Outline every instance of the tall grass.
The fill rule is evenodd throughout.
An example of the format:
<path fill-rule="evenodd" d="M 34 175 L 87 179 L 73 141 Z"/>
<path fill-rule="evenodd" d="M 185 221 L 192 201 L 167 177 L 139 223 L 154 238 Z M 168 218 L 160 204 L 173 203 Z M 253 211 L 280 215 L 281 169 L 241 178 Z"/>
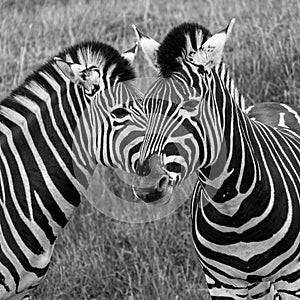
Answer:
<path fill-rule="evenodd" d="M 223 28 L 233 16 L 237 19 L 232 36 L 227 45 L 225 58 L 240 89 L 248 100 L 248 104 L 263 101 L 278 101 L 297 104 L 299 100 L 299 66 L 300 10 L 298 1 L 258 0 L 202 0 L 184 1 L 156 0 L 143 2 L 136 0 L 119 1 L 89 0 L 40 0 L 0 0 L 0 95 L 2 99 L 39 65 L 65 47 L 83 40 L 94 39 L 111 44 L 121 51 L 126 49 L 134 44 L 135 38 L 130 26 L 133 23 L 160 42 L 170 28 L 184 21 L 200 22 L 214 32 Z M 34 293 L 35 299 L 131 299 L 208 299 L 201 269 L 193 249 L 191 239 L 188 203 L 166 218 L 156 222 L 144 224 L 131 224 L 118 222 L 105 216 L 96 210 L 84 200 L 75 216 L 59 238 L 54 251 L 51 267 L 47 278 Z M 139 55 L 135 65 L 139 76 L 151 76 L 155 75 Z"/>

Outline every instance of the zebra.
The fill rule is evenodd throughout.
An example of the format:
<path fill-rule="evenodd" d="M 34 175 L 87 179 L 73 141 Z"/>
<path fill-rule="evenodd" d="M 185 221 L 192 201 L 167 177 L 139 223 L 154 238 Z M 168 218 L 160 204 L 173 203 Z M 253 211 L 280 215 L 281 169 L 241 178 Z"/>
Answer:
<path fill-rule="evenodd" d="M 153 69 L 159 74 L 160 71 L 159 66 L 157 62 L 157 54 L 160 44 L 160 43 L 155 40 L 144 33 L 140 30 L 133 24 L 132 27 L 135 33 L 138 45 L 139 45 L 146 60 L 151 68 Z M 240 96 L 235 98 L 236 101 L 238 101 L 238 104 L 244 112 L 246 109 L 246 102 L 245 98 L 241 95 Z M 235 88 L 233 85 L 230 89 L 234 92 L 235 92 Z"/>
<path fill-rule="evenodd" d="M 29 298 L 30 291 L 40 283 L 46 275 L 57 236 L 68 222 L 87 191 L 89 181 L 97 164 L 132 172 L 138 158 L 138 152 L 144 133 L 146 123 L 142 108 L 142 96 L 134 82 L 135 74 L 132 62 L 137 50 L 137 46 L 121 54 L 111 46 L 98 41 L 89 41 L 76 44 L 62 51 L 39 68 L 25 79 L 24 83 L 11 92 L 11 94 L 0 102 L 0 299 L 20 300 Z"/>
<path fill-rule="evenodd" d="M 265 102 L 257 103 L 246 108 L 246 100 L 243 95 L 239 94 L 239 97 L 235 97 L 235 99 L 242 110 L 251 118 L 259 121 L 274 127 L 291 125 L 295 129 L 300 122 L 299 118 L 300 114 L 299 107 L 293 105 L 274 102 Z M 159 73 L 159 67 L 157 63 L 157 54 L 160 44 L 160 43 L 155 40 L 144 33 L 140 30 L 133 24 L 132 27 L 135 33 L 138 42 L 137 43 L 140 47 L 150 67 Z M 227 82 L 233 83 L 233 80 Z"/>
<path fill-rule="evenodd" d="M 240 96 L 236 88 L 233 93 L 230 88 L 234 83 L 222 59 L 225 43 L 231 32 L 234 22 L 234 18 L 226 28 L 213 35 L 204 27 L 195 23 L 184 23 L 172 29 L 162 42 L 157 52 L 157 63 L 161 74 L 144 95 L 144 110 L 147 120 L 147 126 L 143 143 L 140 149 L 140 158 L 136 170 L 139 176 L 134 185 L 134 192 L 141 200 L 154 205 L 163 205 L 168 202 L 173 191 L 183 180 L 196 170 L 198 178 L 191 197 L 191 211 L 193 243 L 204 272 L 211 299 L 300 299 L 300 202 L 300 153 L 299 110 L 294 112 L 284 107 L 294 121 L 283 123 L 269 114 L 266 105 L 264 117 L 250 108 L 247 115 L 240 107 L 235 98 Z M 278 107 L 271 106 L 280 115 Z"/>

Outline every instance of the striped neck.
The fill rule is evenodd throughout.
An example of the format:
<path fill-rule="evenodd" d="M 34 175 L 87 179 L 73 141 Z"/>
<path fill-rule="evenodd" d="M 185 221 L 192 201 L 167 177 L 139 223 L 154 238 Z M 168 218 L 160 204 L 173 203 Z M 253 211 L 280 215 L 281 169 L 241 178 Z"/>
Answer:
<path fill-rule="evenodd" d="M 225 77 L 221 78 L 222 72 L 217 72 L 214 69 L 210 74 L 206 76 L 205 84 L 207 89 L 200 114 L 200 128 L 199 132 L 204 132 L 203 136 L 204 150 L 207 153 L 203 155 L 206 159 L 200 161 L 199 176 L 207 194 L 207 199 L 220 211 L 224 214 L 233 215 L 238 209 L 244 198 L 251 194 L 260 178 L 260 170 L 253 147 L 253 140 L 251 136 L 252 124 L 242 111 L 235 97 L 240 98 L 238 91 L 235 88 L 233 93 L 229 91 L 227 83 L 222 79 L 230 77 L 226 70 L 224 73 Z"/>
<path fill-rule="evenodd" d="M 226 88 L 236 104 L 240 107 L 242 111 L 245 111 L 246 109 L 244 96 L 240 94 L 238 90 L 232 77 L 230 76 L 229 71 L 224 62 L 220 62 L 213 70 L 219 77 L 223 84 Z M 172 76 L 170 77 L 175 78 L 180 78 L 180 80 L 184 80 L 187 84 L 188 86 L 196 88 L 196 89 L 200 87 L 199 82 L 199 76 L 196 70 L 196 76 L 194 70 L 191 70 L 189 66 L 184 64 L 179 72 L 174 72 Z"/>
<path fill-rule="evenodd" d="M 3 127 L 2 131 L 6 131 L 10 130 L 17 149 L 16 156 L 19 156 L 21 160 L 19 166 L 22 162 L 26 164 L 25 156 L 28 155 L 27 160 L 32 162 L 24 168 L 31 171 L 31 166 L 36 165 L 37 176 L 53 178 L 51 182 L 58 180 L 57 184 L 63 189 L 64 184 L 70 188 L 75 187 L 77 192 L 83 194 L 87 186 L 87 179 L 92 173 L 95 164 L 91 156 L 87 154 L 86 148 L 91 148 L 91 141 L 81 139 L 81 141 L 87 143 L 79 145 L 79 140 L 77 132 L 83 133 L 82 127 L 87 126 L 90 116 L 87 108 L 88 104 L 80 89 L 69 82 L 64 81 L 61 77 L 55 75 L 56 71 L 53 69 L 51 74 L 44 72 L 40 72 L 33 78 L 29 80 L 20 88 L 13 92 L 11 96 L 2 101 L 0 107 L 0 119 Z M 1 134 L 1 144 L 3 148 L 7 145 L 7 136 Z M 84 176 L 78 180 L 74 170 L 75 166 Z M 74 196 L 74 200 L 69 202 L 76 206 L 79 204 L 79 198 Z"/>

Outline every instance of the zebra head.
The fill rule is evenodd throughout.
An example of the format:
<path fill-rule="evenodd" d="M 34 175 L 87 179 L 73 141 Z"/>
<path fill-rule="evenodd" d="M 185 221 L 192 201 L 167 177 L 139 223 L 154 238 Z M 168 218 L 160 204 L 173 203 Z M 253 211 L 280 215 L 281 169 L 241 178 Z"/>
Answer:
<path fill-rule="evenodd" d="M 95 158 L 96 162 L 109 167 L 118 168 L 128 172 L 133 172 L 133 167 L 138 157 L 138 150 L 141 143 L 145 128 L 145 120 L 142 108 L 142 95 L 134 85 L 135 74 L 132 65 L 132 63 L 137 52 L 137 45 L 121 54 L 116 50 L 110 46 L 99 42 L 87 42 L 68 49 L 53 59 L 53 64 L 69 81 L 74 87 L 75 93 L 70 96 L 81 98 L 81 103 L 84 109 L 80 114 L 81 121 L 77 124 L 79 136 L 83 130 L 86 136 L 87 143 L 86 147 L 83 151 L 87 150 L 91 157 Z"/>
<path fill-rule="evenodd" d="M 157 65 L 160 73 L 159 77 L 148 90 L 144 97 L 144 109 L 147 119 L 147 127 L 144 140 L 140 152 L 140 157 L 137 169 L 139 178 L 135 184 L 134 191 L 138 197 L 147 202 L 164 203 L 168 201 L 174 188 L 196 170 L 209 168 L 215 158 L 222 143 L 222 125 L 219 119 L 215 118 L 214 111 L 219 109 L 210 99 L 214 98 L 211 86 L 212 73 L 219 77 L 220 72 L 223 49 L 228 36 L 231 31 L 234 21 L 233 19 L 225 29 L 213 35 L 205 28 L 197 24 L 191 23 L 185 23 L 171 30 L 157 50 Z"/>

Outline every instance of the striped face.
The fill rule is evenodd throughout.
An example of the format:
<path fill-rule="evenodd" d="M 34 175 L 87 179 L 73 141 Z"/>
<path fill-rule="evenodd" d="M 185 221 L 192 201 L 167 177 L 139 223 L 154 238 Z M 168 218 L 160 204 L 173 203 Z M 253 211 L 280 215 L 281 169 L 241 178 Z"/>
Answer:
<path fill-rule="evenodd" d="M 147 202 L 163 203 L 167 202 L 175 186 L 179 184 L 196 170 L 208 168 L 213 162 L 222 143 L 222 122 L 217 117 L 219 108 L 215 102 L 215 94 L 219 92 L 212 89 L 212 83 L 219 74 L 216 68 L 220 65 L 225 42 L 233 24 L 233 21 L 226 29 L 212 36 L 207 30 L 196 24 L 184 24 L 172 30 L 158 49 L 157 58 L 161 76 L 148 90 L 144 98 L 144 108 L 147 118 L 147 127 L 144 141 L 141 147 L 139 164 L 137 170 L 139 178 L 134 191 L 138 197 Z"/>
<path fill-rule="evenodd" d="M 146 120 L 143 112 L 142 103 L 142 94 L 129 82 L 120 82 L 112 87 L 102 91 L 100 90 L 91 96 L 88 96 L 91 106 L 91 118 L 96 126 L 92 126 L 91 130 L 94 143 L 93 145 L 94 149 L 93 152 L 97 162 L 109 167 L 117 168 L 132 173 L 139 157 L 139 148 L 142 142 L 144 136 L 146 125 Z"/>
<path fill-rule="evenodd" d="M 118 168 L 128 172 L 133 172 L 138 156 L 139 145 L 141 144 L 145 129 L 145 119 L 141 102 L 142 96 L 140 92 L 136 89 L 133 83 L 134 75 L 127 52 L 122 56 L 118 54 L 113 58 L 98 54 L 94 51 L 82 51 L 78 49 L 76 55 L 76 59 L 68 59 L 59 57 L 55 58 L 55 64 L 70 81 L 74 83 L 86 104 L 77 128 L 78 136 L 78 141 L 74 141 L 79 145 L 82 135 L 86 136 L 88 142 L 87 146 L 89 155 L 95 159 L 97 163 L 110 167 Z"/>
<path fill-rule="evenodd" d="M 94 152 L 97 162 L 107 166 L 121 169 L 132 173 L 139 157 L 139 148 L 142 142 L 144 136 L 146 125 L 146 120 L 143 112 L 142 103 L 142 97 L 140 93 L 132 84 L 126 82 L 124 83 L 119 83 L 114 87 L 101 92 L 97 92 L 91 99 L 91 109 L 98 123 L 96 127 L 92 130 L 93 134 L 93 139 L 96 143 Z"/>
<path fill-rule="evenodd" d="M 201 118 L 202 100 L 207 92 L 206 84 L 200 89 L 190 87 L 180 76 L 170 79 L 158 79 L 149 90 L 144 99 L 144 107 L 147 118 L 147 129 L 140 153 L 140 158 L 137 171 L 140 176 L 135 192 L 139 198 L 147 202 L 152 202 L 157 201 L 158 203 L 167 201 L 175 186 L 179 184 L 199 168 L 200 161 L 200 157 L 208 152 L 203 151 L 203 143 L 208 139 L 207 135 L 201 127 Z"/>
<path fill-rule="evenodd" d="M 182 78 L 178 77 L 177 78 L 157 80 L 149 91 L 145 96 L 144 103 L 145 112 L 148 120 L 146 133 L 140 154 L 140 161 L 146 161 L 148 157 L 155 153 L 159 153 L 163 161 L 166 170 L 172 174 L 172 181 L 176 184 L 180 182 L 196 170 L 198 166 L 198 160 L 193 158 L 192 155 L 198 153 L 199 146 L 197 140 L 199 135 L 196 131 L 199 121 L 199 112 L 201 100 L 205 91 L 204 89 L 199 90 L 188 86 Z"/>

